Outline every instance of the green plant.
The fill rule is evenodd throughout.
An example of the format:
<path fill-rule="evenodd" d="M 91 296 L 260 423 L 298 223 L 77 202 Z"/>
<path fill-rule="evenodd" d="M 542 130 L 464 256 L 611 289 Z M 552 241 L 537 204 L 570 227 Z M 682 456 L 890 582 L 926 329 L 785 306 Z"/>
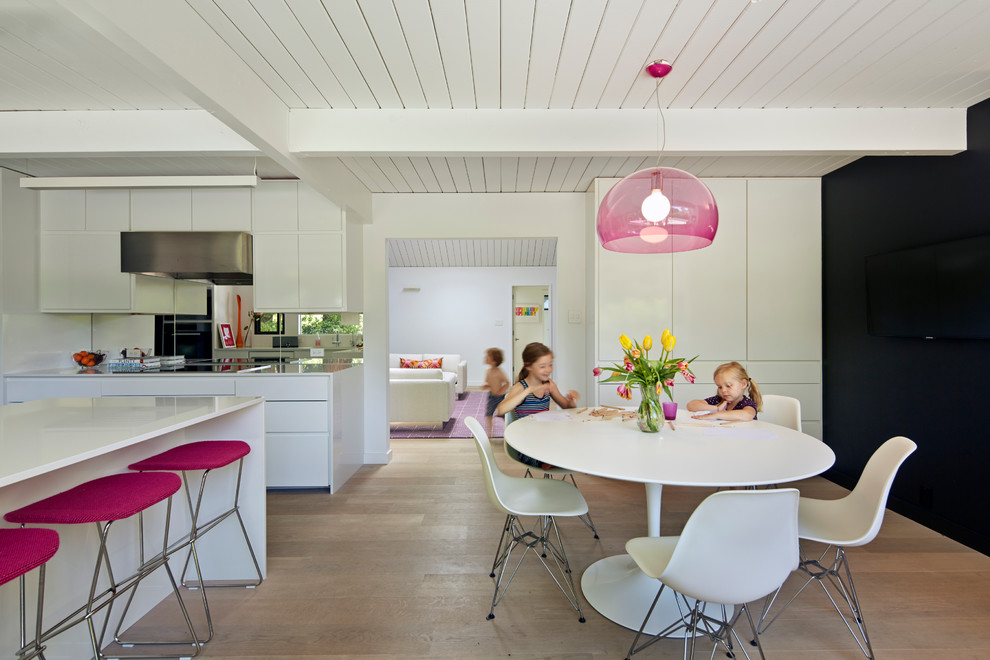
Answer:
<path fill-rule="evenodd" d="M 350 325 L 342 323 L 340 314 L 307 314 L 300 316 L 302 334 L 360 334 L 363 330 L 361 326 L 357 325 Z"/>

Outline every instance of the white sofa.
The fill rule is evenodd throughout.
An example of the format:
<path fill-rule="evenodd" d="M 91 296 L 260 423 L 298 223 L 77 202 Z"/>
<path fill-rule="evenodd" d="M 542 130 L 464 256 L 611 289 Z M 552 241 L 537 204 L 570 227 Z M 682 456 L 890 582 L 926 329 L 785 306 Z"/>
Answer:
<path fill-rule="evenodd" d="M 389 423 L 419 423 L 442 424 L 447 422 L 454 413 L 456 397 L 453 374 L 437 369 L 390 369 L 389 394 Z"/>
<path fill-rule="evenodd" d="M 457 397 L 465 392 L 467 384 L 467 360 L 462 360 L 460 354 L 410 353 L 391 353 L 389 357 L 390 375 L 400 368 L 400 358 L 413 360 L 434 359 L 442 358 L 441 367 L 443 371 L 454 375 L 455 390 Z"/>

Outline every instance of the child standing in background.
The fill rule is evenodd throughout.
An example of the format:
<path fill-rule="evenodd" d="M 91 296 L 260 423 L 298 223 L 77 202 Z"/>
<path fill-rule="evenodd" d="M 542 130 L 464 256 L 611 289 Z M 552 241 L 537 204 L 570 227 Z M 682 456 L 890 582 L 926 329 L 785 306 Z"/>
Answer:
<path fill-rule="evenodd" d="M 762 407 L 762 397 L 757 386 L 740 363 L 734 361 L 717 366 L 714 375 L 714 381 L 717 387 L 717 395 L 704 399 L 699 399 L 688 402 L 687 409 L 692 412 L 705 413 L 697 416 L 706 419 L 715 419 L 739 421 L 748 421 L 756 419 L 757 413 Z"/>
<path fill-rule="evenodd" d="M 549 410 L 551 399 L 564 409 L 574 407 L 580 395 L 575 391 L 570 389 L 565 397 L 550 378 L 553 368 L 553 353 L 546 345 L 534 341 L 524 348 L 521 357 L 523 363 L 518 380 L 510 389 L 497 409 L 498 414 L 504 415 L 511 411 L 518 418 Z M 521 453 L 509 446 L 510 456 L 526 464 L 546 470 L 554 467 Z"/>
<path fill-rule="evenodd" d="M 493 432 L 493 417 L 498 406 L 503 400 L 510 385 L 508 378 L 500 367 L 503 361 L 503 353 L 501 349 L 495 348 L 489 348 L 486 352 L 484 362 L 488 367 L 482 389 L 489 390 L 486 405 L 486 432 L 490 438 Z"/>

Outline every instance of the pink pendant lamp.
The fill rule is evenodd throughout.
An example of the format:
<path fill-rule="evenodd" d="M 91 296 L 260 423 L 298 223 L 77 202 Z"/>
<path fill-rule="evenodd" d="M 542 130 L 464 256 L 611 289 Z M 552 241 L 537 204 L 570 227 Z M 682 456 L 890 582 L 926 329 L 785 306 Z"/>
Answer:
<path fill-rule="evenodd" d="M 657 166 L 637 171 L 618 182 L 603 198 L 597 214 L 597 231 L 602 246 L 608 250 L 629 253 L 666 253 L 695 250 L 710 245 L 714 239 L 718 224 L 718 210 L 713 196 L 705 184 L 688 172 L 675 168 L 659 167 L 659 154 Z M 670 72 L 671 66 L 661 59 L 647 67 L 647 71 L 658 80 Z"/>

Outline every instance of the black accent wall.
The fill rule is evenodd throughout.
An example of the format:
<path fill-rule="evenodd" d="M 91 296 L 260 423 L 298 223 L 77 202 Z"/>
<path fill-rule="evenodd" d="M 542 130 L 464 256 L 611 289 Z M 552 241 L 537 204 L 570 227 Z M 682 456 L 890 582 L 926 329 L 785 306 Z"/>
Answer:
<path fill-rule="evenodd" d="M 990 554 L 990 391 L 990 340 L 915 339 L 874 337 L 868 334 L 864 264 L 865 256 L 990 233 L 990 100 L 968 109 L 968 151 L 951 157 L 865 157 L 822 178 L 823 227 L 823 434 L 837 456 L 835 467 L 825 476 L 851 489 L 873 451 L 889 437 L 903 434 L 918 443 L 918 450 L 908 458 L 895 479 L 888 507 L 986 554 Z M 990 300 L 973 300 L 974 307 L 990 306 Z M 918 297 L 919 309 L 928 302 Z"/>

